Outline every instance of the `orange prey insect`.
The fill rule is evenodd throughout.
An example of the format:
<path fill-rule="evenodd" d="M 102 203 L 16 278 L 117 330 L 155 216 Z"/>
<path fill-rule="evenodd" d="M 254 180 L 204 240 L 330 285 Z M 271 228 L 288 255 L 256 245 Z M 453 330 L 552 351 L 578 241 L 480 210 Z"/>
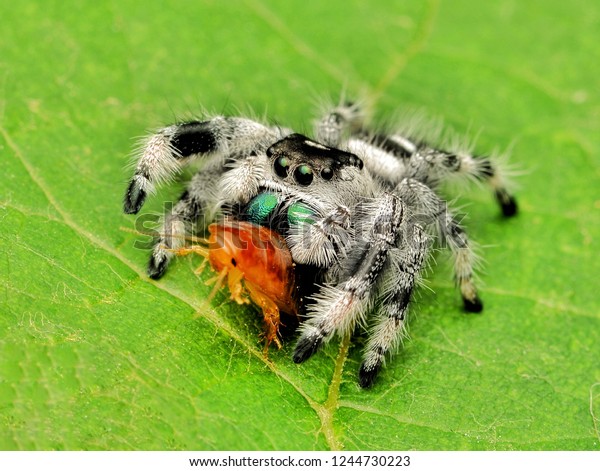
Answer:
<path fill-rule="evenodd" d="M 210 235 L 207 242 L 208 248 L 204 245 L 194 245 L 174 250 L 177 255 L 196 253 L 204 257 L 219 275 L 207 282 L 215 282 L 215 287 L 209 296 L 209 300 L 220 289 L 226 277 L 231 299 L 240 304 L 254 303 L 262 310 L 265 327 L 265 355 L 272 341 L 281 349 L 281 342 L 279 338 L 280 312 L 296 317 L 298 313 L 294 267 L 291 254 L 282 236 L 267 228 L 247 222 L 230 219 L 226 219 L 222 222 L 210 224 L 208 228 Z"/>

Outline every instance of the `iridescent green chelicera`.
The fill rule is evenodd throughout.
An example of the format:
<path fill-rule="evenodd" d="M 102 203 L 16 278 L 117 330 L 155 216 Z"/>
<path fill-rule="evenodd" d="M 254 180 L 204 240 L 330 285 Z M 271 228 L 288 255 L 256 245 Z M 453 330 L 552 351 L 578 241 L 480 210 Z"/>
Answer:
<path fill-rule="evenodd" d="M 279 203 L 279 200 L 276 194 L 265 192 L 267 193 L 261 193 L 251 200 L 246 211 L 249 221 L 256 224 L 261 224 L 267 221 L 270 215 L 275 209 Z"/>

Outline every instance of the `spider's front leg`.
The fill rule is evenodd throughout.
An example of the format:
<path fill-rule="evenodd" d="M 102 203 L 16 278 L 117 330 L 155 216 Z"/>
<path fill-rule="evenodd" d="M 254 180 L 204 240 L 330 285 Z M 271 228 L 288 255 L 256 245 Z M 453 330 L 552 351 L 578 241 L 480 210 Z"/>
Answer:
<path fill-rule="evenodd" d="M 185 235 L 207 227 L 222 204 L 227 203 L 245 203 L 258 193 L 260 183 L 263 179 L 266 160 L 264 152 L 234 160 L 227 172 L 221 167 L 212 168 L 196 173 L 178 202 L 170 213 L 165 216 L 162 230 L 153 250 L 148 267 L 148 273 L 151 278 L 160 278 L 164 273 L 168 264 L 173 257 L 173 250 L 183 245 L 185 241 Z"/>
<path fill-rule="evenodd" d="M 148 194 L 154 193 L 158 184 L 169 180 L 186 165 L 201 158 L 221 166 L 227 157 L 245 155 L 265 150 L 282 136 L 282 131 L 276 128 L 270 128 L 249 119 L 241 118 L 218 117 L 205 121 L 193 121 L 173 125 L 163 128 L 145 140 L 138 158 L 134 174 L 127 188 L 124 199 L 124 213 L 136 214 L 143 205 Z"/>
<path fill-rule="evenodd" d="M 341 281 L 336 285 L 325 285 L 314 298 L 315 302 L 309 308 L 309 319 L 300 327 L 301 334 L 296 346 L 293 358 L 296 363 L 303 362 L 315 353 L 321 345 L 336 333 L 344 333 L 352 330 L 359 319 L 364 316 L 373 301 L 379 276 L 386 265 L 389 251 L 394 247 L 403 215 L 403 205 L 395 195 L 385 194 L 373 209 L 366 240 L 360 240 L 353 249 L 352 253 L 342 262 Z"/>
<path fill-rule="evenodd" d="M 134 174 L 125 194 L 123 210 L 127 213 L 138 213 L 148 194 L 154 191 L 158 184 L 172 177 L 186 165 L 201 159 L 205 160 L 203 170 L 194 176 L 187 188 L 171 211 L 165 215 L 149 261 L 148 274 L 152 279 L 160 278 L 165 272 L 170 261 L 174 255 L 173 249 L 179 248 L 185 242 L 185 235 L 191 232 L 194 226 L 206 226 L 200 220 L 203 216 L 208 224 L 210 216 L 206 213 L 212 211 L 228 190 L 221 187 L 225 170 L 224 163 L 227 158 L 239 164 L 236 171 L 230 171 L 238 187 L 245 185 L 240 191 L 252 191 L 256 183 L 247 183 L 248 179 L 235 177 L 253 167 L 256 156 L 260 154 L 282 135 L 283 131 L 277 128 L 270 128 L 248 119 L 218 117 L 202 122 L 194 121 L 170 126 L 162 129 L 147 139 L 141 152 Z"/>

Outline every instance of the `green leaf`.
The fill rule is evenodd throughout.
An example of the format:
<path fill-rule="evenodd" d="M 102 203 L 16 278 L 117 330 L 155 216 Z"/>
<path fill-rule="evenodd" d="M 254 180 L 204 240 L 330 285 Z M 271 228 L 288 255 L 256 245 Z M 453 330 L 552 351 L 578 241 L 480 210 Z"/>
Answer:
<path fill-rule="evenodd" d="M 600 9 L 595 1 L 474 3 L 468 0 L 413 2 L 278 2 L 261 0 L 152 3 L 126 0 L 101 2 L 3 2 L 0 68 L 0 145 L 4 163 L 0 184 L 0 449 L 376 449 L 600 449 L 600 316 L 598 288 L 600 241 L 600 50 L 597 46 Z M 414 302 L 409 338 L 371 390 L 360 390 L 355 379 L 365 335 L 334 342 L 301 366 L 292 362 L 293 337 L 264 359 L 257 311 L 231 304 L 223 292 L 207 306 L 208 287 L 192 273 L 199 260 L 181 258 L 158 283 L 144 276 L 148 252 L 134 247 L 137 236 L 119 228 L 133 226 L 135 218 L 122 214 L 122 198 L 129 172 L 124 169 L 137 135 L 205 109 L 232 114 L 249 109 L 300 131 L 310 132 L 316 97 L 338 95 L 343 88 L 351 95 L 365 94 L 377 104 L 377 117 L 390 118 L 399 107 L 423 108 L 463 133 L 479 134 L 478 151 L 512 148 L 512 162 L 524 171 L 518 179 L 521 214 L 514 220 L 502 220 L 489 192 L 475 189 L 460 197 L 459 204 L 469 203 L 467 229 L 485 253 L 482 294 L 486 307 L 483 316 L 463 314 L 446 259 L 440 256 Z M 160 212 L 164 201 L 173 201 L 181 191 L 182 183 L 164 189 L 144 207 L 144 217 Z"/>

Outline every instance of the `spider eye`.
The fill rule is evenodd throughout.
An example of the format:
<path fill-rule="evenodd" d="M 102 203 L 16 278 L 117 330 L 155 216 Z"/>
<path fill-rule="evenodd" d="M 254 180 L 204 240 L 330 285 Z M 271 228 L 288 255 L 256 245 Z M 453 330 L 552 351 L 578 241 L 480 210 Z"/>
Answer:
<path fill-rule="evenodd" d="M 313 179 L 313 172 L 311 167 L 305 164 L 302 164 L 295 169 L 294 173 L 294 177 L 297 183 L 301 185 L 306 186 L 310 185 Z"/>
<path fill-rule="evenodd" d="M 326 180 L 331 180 L 333 177 L 333 172 L 331 168 L 327 167 L 326 167 L 322 169 L 320 174 L 323 179 Z"/>
<path fill-rule="evenodd" d="M 287 177 L 289 168 L 290 166 L 290 162 L 288 158 L 284 156 L 280 156 L 275 160 L 274 164 L 274 168 L 275 172 L 279 177 L 283 178 Z"/>

